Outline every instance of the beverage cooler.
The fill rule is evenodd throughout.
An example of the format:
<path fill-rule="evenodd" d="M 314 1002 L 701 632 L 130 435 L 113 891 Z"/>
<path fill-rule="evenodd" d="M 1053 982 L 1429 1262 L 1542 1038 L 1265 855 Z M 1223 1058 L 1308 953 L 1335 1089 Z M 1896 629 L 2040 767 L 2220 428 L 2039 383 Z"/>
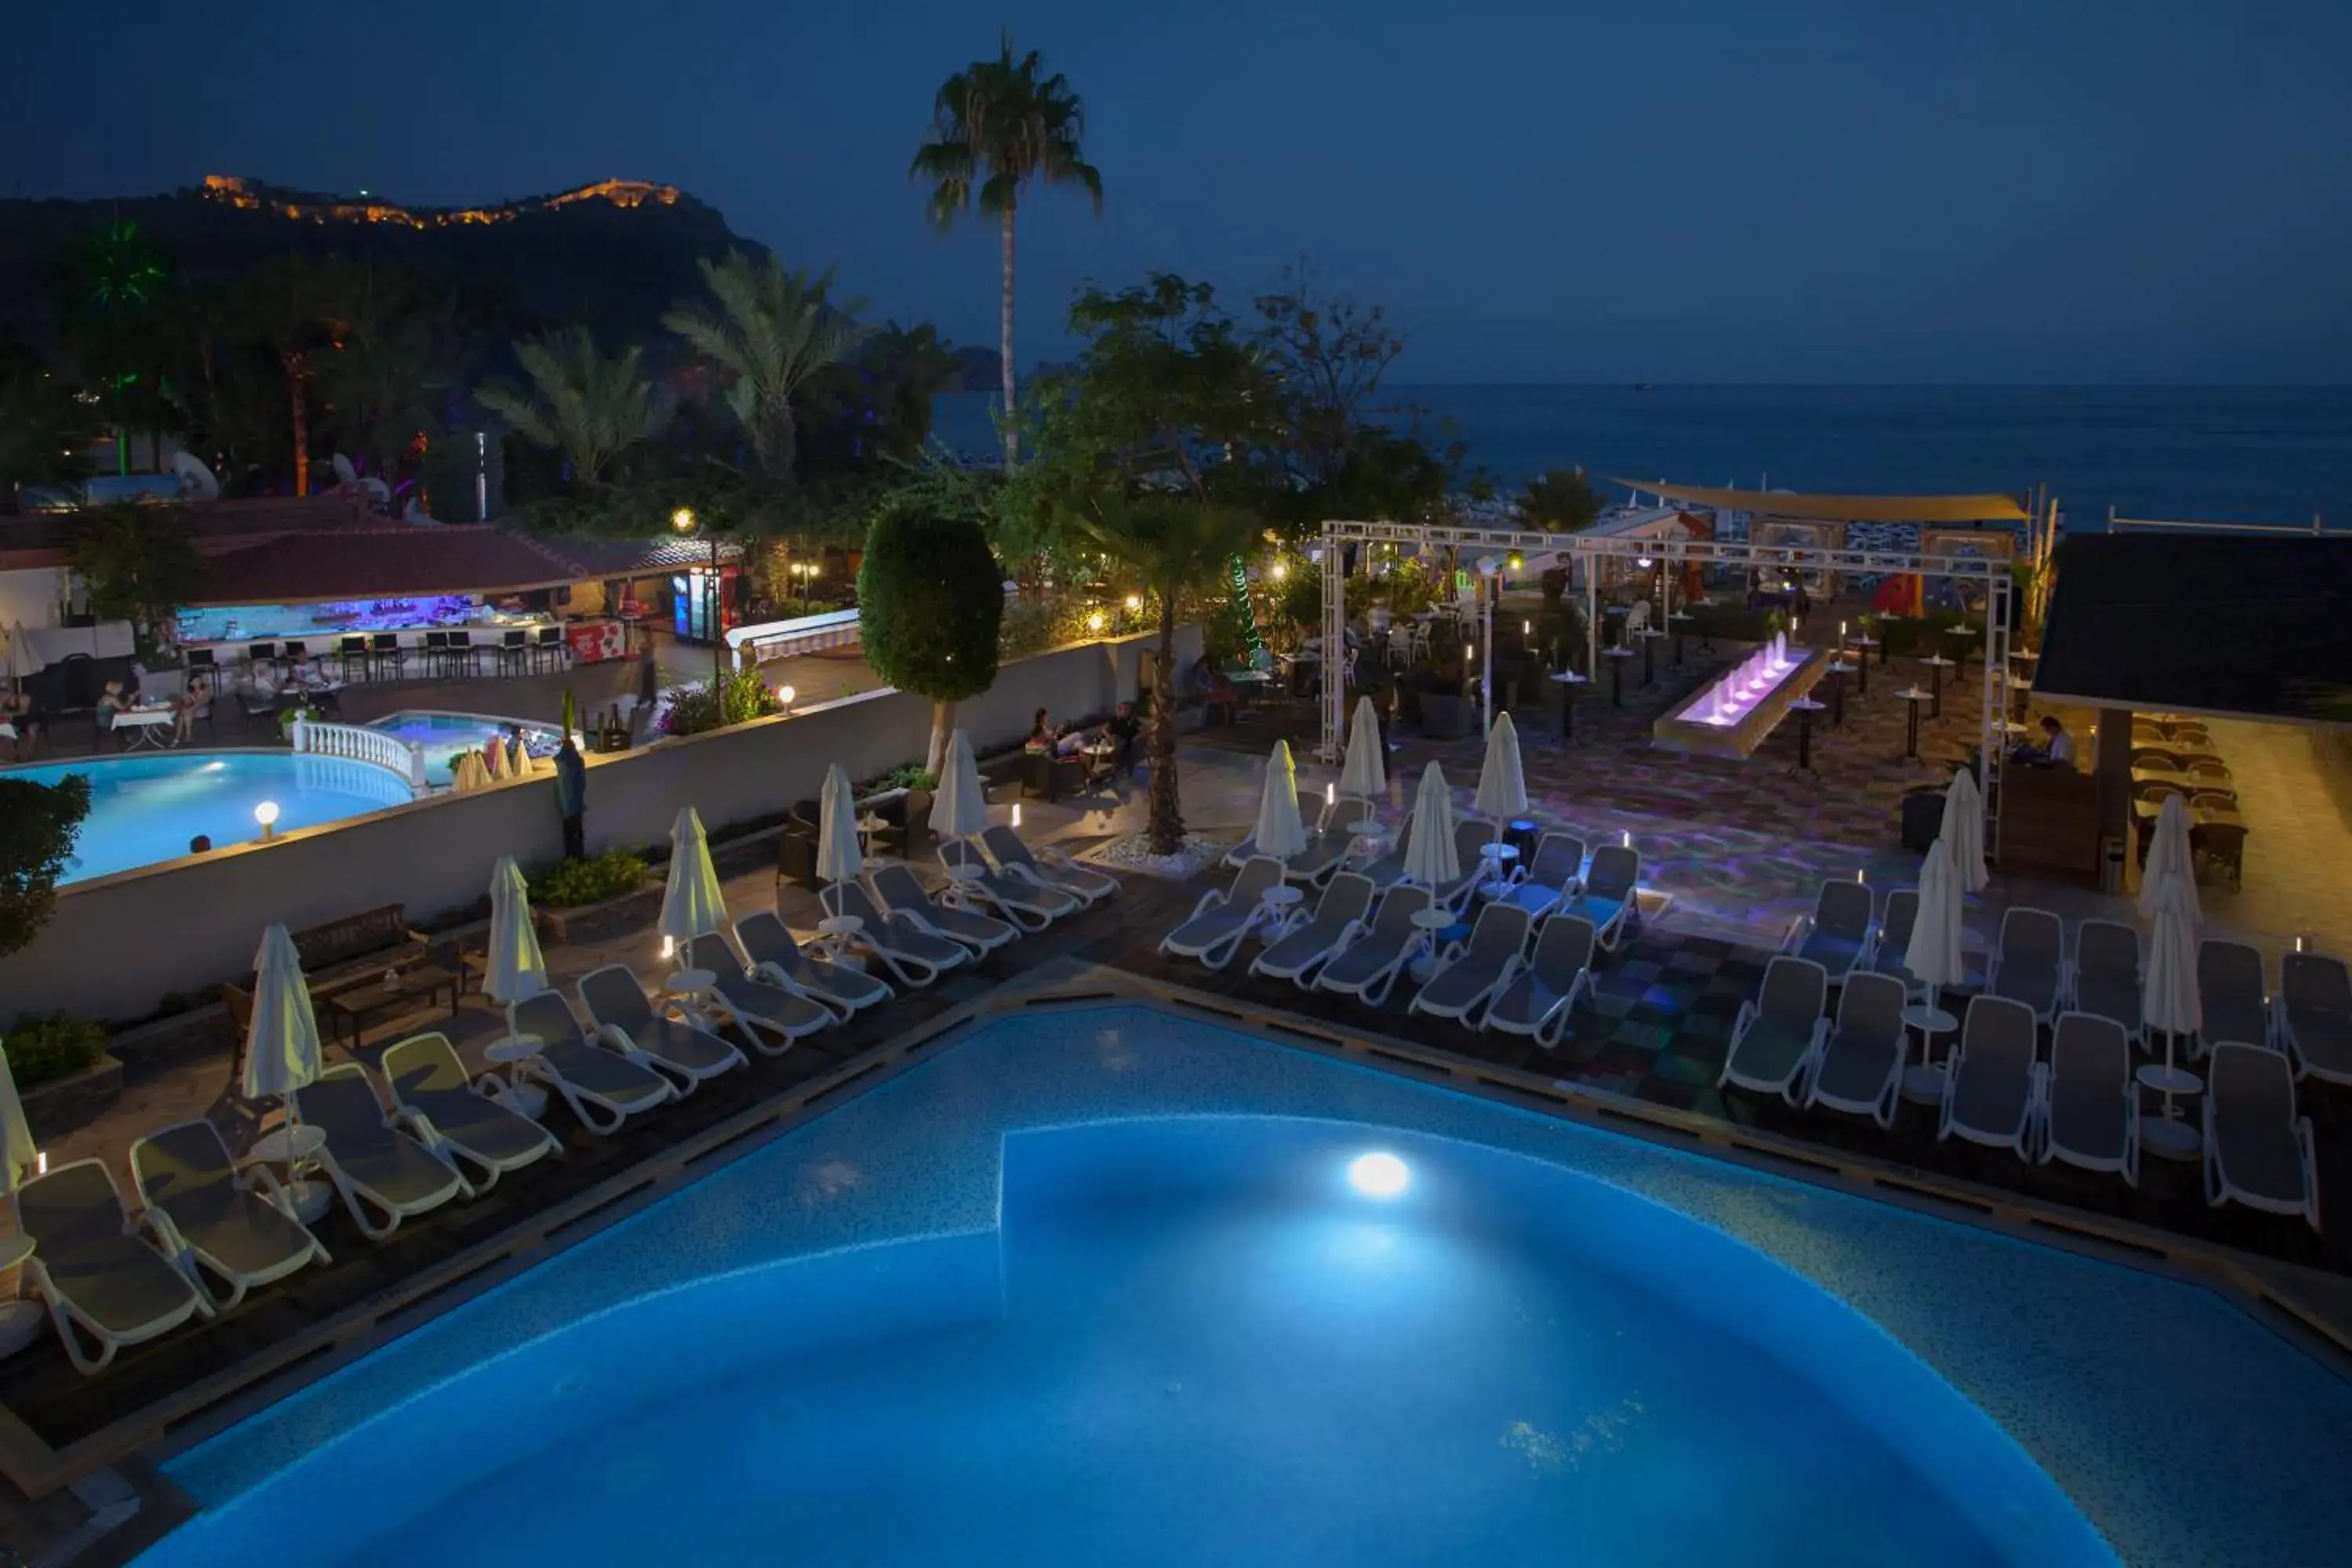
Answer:
<path fill-rule="evenodd" d="M 739 623 L 737 582 L 740 567 L 729 563 L 713 571 L 707 567 L 697 567 L 674 574 L 671 579 L 674 633 L 680 641 L 715 643 Z"/>

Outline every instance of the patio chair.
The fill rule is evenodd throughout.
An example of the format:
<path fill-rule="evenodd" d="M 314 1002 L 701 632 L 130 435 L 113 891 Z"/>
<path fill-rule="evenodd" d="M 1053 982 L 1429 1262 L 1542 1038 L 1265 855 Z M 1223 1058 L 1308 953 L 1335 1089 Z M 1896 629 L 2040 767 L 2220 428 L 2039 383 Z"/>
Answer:
<path fill-rule="evenodd" d="M 695 938 L 686 950 L 690 965 L 717 976 L 711 992 L 699 1006 L 720 1024 L 730 1025 L 761 1054 L 780 1057 L 797 1041 L 833 1025 L 838 1016 L 823 1004 L 793 990 L 753 976 L 722 934 L 712 932 Z"/>
<path fill-rule="evenodd" d="M 2282 988 L 2275 1002 L 2274 1017 L 2277 1040 L 2294 1063 L 2297 1078 L 2315 1077 L 2336 1084 L 2352 1084 L 2352 973 L 2342 959 L 2310 952 L 2292 952 L 2282 960 Z"/>
<path fill-rule="evenodd" d="M 1758 997 L 1744 1002 L 1736 1018 L 1725 1063 L 1717 1081 L 1718 1089 L 1734 1085 L 1761 1094 L 1777 1094 L 1792 1106 L 1799 1104 L 1799 1086 L 1825 1047 L 1831 1023 L 1823 1012 L 1828 983 L 1825 970 L 1814 961 L 1781 954 L 1769 962 Z"/>
<path fill-rule="evenodd" d="M 2040 1163 L 2060 1161 L 2085 1171 L 2120 1173 L 2128 1185 L 2137 1187 L 2140 1102 L 2133 1072 L 2132 1043 L 2120 1021 L 2080 1010 L 2062 1014 L 2053 1033 L 2052 1056 L 2036 1111 L 2041 1132 Z"/>
<path fill-rule="evenodd" d="M 1578 915 L 1592 924 L 1597 941 L 1603 949 L 1613 952 L 1627 929 L 1639 921 L 1637 894 L 1641 866 L 1640 853 L 1627 845 L 1603 845 L 1595 848 L 1580 893 L 1561 902 L 1560 911 Z"/>
<path fill-rule="evenodd" d="M 1870 1117 L 1883 1128 L 1890 1128 L 1897 1109 L 1908 1040 L 1902 1017 L 1907 988 L 1894 977 L 1861 972 L 1846 975 L 1833 1028 L 1828 1033 L 1804 1092 L 1801 1105 L 1809 1110 L 1817 1105 Z"/>
<path fill-rule="evenodd" d="M 1307 847 L 1285 861 L 1286 879 L 1310 886 L 1323 886 L 1340 869 L 1356 839 L 1354 826 L 1375 815 L 1370 803 L 1352 796 L 1339 798 L 1324 811 L 1323 818 Z"/>
<path fill-rule="evenodd" d="M 1438 958 L 1438 965 L 1408 1005 L 1408 1013 L 1457 1020 L 1471 1027 L 1478 1027 L 1476 1016 L 1521 968 L 1532 921 L 1526 911 L 1509 903 L 1488 903 L 1479 913 L 1467 942 L 1454 943 Z"/>
<path fill-rule="evenodd" d="M 2135 927 L 2116 921 L 2086 918 L 2080 925 L 2071 979 L 2072 1007 L 2075 1011 L 2115 1021 L 2135 1043 L 2145 1043 L 2141 1009 L 2143 977 L 2138 933 Z"/>
<path fill-rule="evenodd" d="M 909 868 L 903 863 L 869 866 L 866 883 L 878 902 L 894 915 L 905 915 L 930 931 L 962 945 L 977 958 L 1005 945 L 1020 935 L 1018 927 L 992 916 L 953 907 L 930 895 Z"/>
<path fill-rule="evenodd" d="M 1942 1142 L 1955 1135 L 1982 1145 L 2011 1150 L 2022 1161 L 2030 1161 L 2035 1109 L 2042 1097 L 2045 1070 L 2036 1059 L 2037 1018 L 2030 1004 L 2011 998 L 1984 994 L 1972 998 L 1964 1016 L 1960 1037 L 1948 1063 L 1937 1137 Z"/>
<path fill-rule="evenodd" d="M 2063 953 L 2063 925 L 2058 916 L 2047 910 L 2020 907 L 2011 909 L 2003 917 L 1997 949 L 1988 967 L 1985 994 L 2026 1005 L 2039 1021 L 2053 1021 L 2066 990 L 2066 968 Z"/>
<path fill-rule="evenodd" d="M 385 1049 L 380 1067 L 392 1096 L 395 1117 L 404 1121 L 427 1149 L 455 1166 L 461 1161 L 480 1173 L 471 1184 L 475 1193 L 488 1191 L 499 1176 L 560 1152 L 560 1143 L 545 1127 L 475 1087 L 446 1036 L 436 1030 L 399 1041 Z"/>
<path fill-rule="evenodd" d="M 670 1077 L 683 1094 L 728 1071 L 749 1065 L 740 1049 L 684 1014 L 683 1008 L 673 1004 L 674 1013 L 657 1012 L 634 972 L 623 963 L 596 969 L 580 980 L 577 992 L 598 1037 L 625 1058 Z"/>
<path fill-rule="evenodd" d="M 1244 864 L 1229 889 L 1205 891 L 1185 921 L 1161 939 L 1158 951 L 1180 957 L 1196 959 L 1212 970 L 1222 970 L 1237 952 L 1244 938 L 1267 918 L 1263 894 L 1284 880 L 1282 863 L 1269 856 L 1257 856 Z"/>
<path fill-rule="evenodd" d="M 372 1241 L 391 1237 L 403 1220 L 425 1213 L 474 1190 L 446 1154 L 436 1152 L 401 1130 L 388 1118 L 363 1068 L 352 1062 L 331 1068 L 314 1082 L 293 1092 L 292 1102 L 297 1119 L 326 1134 L 318 1159 L 356 1224 Z"/>
<path fill-rule="evenodd" d="M 2202 1025 L 2196 1038 L 2201 1054 L 2224 1042 L 2262 1045 L 2270 1041 L 2270 1004 L 2265 989 L 2263 958 L 2256 948 L 2210 937 L 2200 941 L 2196 969 Z"/>
<path fill-rule="evenodd" d="M 1866 884 L 1841 879 L 1822 882 L 1813 911 L 1792 920 L 1780 951 L 1821 963 L 1832 984 L 1843 982 L 1859 963 L 1869 947 L 1874 898 Z"/>
<path fill-rule="evenodd" d="M 2257 1045 L 2224 1040 L 2212 1046 L 2204 1100 L 2204 1187 L 2209 1206 L 2219 1207 L 2232 1200 L 2266 1213 L 2302 1217 L 2315 1232 L 2321 1228 L 2312 1121 L 2295 1115 L 2293 1068 L 2284 1056 Z"/>
<path fill-rule="evenodd" d="M 969 868 L 969 879 L 954 885 L 957 890 L 983 900 L 997 916 L 1028 931 L 1041 931 L 1057 919 L 1078 911 L 1083 902 L 1070 893 L 1013 877 L 991 866 L 977 843 L 967 837 L 941 840 L 938 854 L 947 868 Z"/>
<path fill-rule="evenodd" d="M 193 1316 L 213 1317 L 211 1302 L 162 1247 L 141 1237 L 106 1163 L 89 1157 L 58 1166 L 17 1187 L 12 1196 L 17 1231 L 37 1247 L 22 1268 L 45 1302 L 68 1354 L 79 1371 L 90 1375 L 106 1368 L 119 1351 L 166 1333 Z"/>
<path fill-rule="evenodd" d="M 1531 858 L 1523 868 L 1524 876 L 1503 891 L 1501 898 L 1538 918 L 1549 915 L 1580 890 L 1586 847 L 1582 839 L 1574 834 L 1555 830 L 1543 833 Z"/>
<path fill-rule="evenodd" d="M 1489 861 L 1483 853 L 1489 845 L 1501 841 L 1495 824 L 1481 818 L 1465 817 L 1454 823 L 1454 830 L 1458 872 L 1456 879 L 1433 890 L 1436 903 L 1457 912 L 1465 910 L 1475 889 L 1483 883 L 1491 887 L 1507 888 L 1521 876 L 1516 866 L 1504 872 L 1505 861 Z"/>
<path fill-rule="evenodd" d="M 1918 908 L 1918 895 L 1916 888 L 1899 888 L 1889 890 L 1882 915 L 1870 941 L 1869 949 L 1860 967 L 1865 971 L 1903 980 L 1908 994 L 1923 994 L 1920 985 L 1904 966 L 1904 957 L 1911 939 Z"/>
<path fill-rule="evenodd" d="M 144 1220 L 167 1254 L 221 1310 L 236 1307 L 248 1291 L 287 1277 L 313 1262 L 331 1263 L 331 1255 L 297 1218 L 275 1175 L 263 1164 L 240 1172 L 217 1126 L 201 1116 L 146 1134 L 130 1145 L 130 1164 Z"/>
<path fill-rule="evenodd" d="M 1496 994 L 1486 1008 L 1480 1028 L 1530 1037 L 1544 1049 L 1554 1048 L 1564 1033 L 1579 994 L 1588 994 L 1594 939 L 1591 924 L 1580 916 L 1555 912 L 1541 922 L 1530 958 Z"/>
<path fill-rule="evenodd" d="M 1404 875 L 1404 861 L 1410 844 L 1412 820 L 1409 813 L 1400 825 L 1394 844 L 1389 853 L 1349 868 L 1371 881 L 1377 890 L 1384 891 L 1399 883 Z"/>
<path fill-rule="evenodd" d="M 929 985 L 942 973 L 971 961 L 971 950 L 940 934 L 912 915 L 882 908 L 858 882 L 832 883 L 820 891 L 820 903 L 827 916 L 853 918 L 862 922 L 854 942 L 877 957 L 900 984 L 913 988 Z"/>
<path fill-rule="evenodd" d="M 986 827 L 980 836 L 981 846 L 1002 872 L 1063 891 L 1087 903 L 1097 902 L 1118 890 L 1117 877 L 1082 866 L 1055 849 L 1033 850 L 1012 827 L 1001 825 Z"/>
<path fill-rule="evenodd" d="M 1312 973 L 1360 931 L 1375 894 L 1369 880 L 1355 873 L 1343 872 L 1333 877 L 1323 890 L 1312 918 L 1264 948 L 1250 966 L 1249 973 L 1292 981 L 1303 989 L 1310 988 Z"/>
<path fill-rule="evenodd" d="M 1354 997 L 1376 1008 L 1384 1003 L 1402 968 L 1420 950 L 1424 932 L 1412 922 L 1412 915 L 1433 906 L 1428 889 L 1401 883 L 1384 892 L 1370 922 L 1349 943 L 1324 963 L 1313 984 L 1315 989 Z"/>
<path fill-rule="evenodd" d="M 803 949 L 780 917 L 772 911 L 761 911 L 734 921 L 736 938 L 753 972 L 771 983 L 809 997 L 836 1011 L 845 1019 L 861 1009 L 887 1001 L 893 995 L 887 983 L 869 973 Z"/>
<path fill-rule="evenodd" d="M 509 1034 L 536 1037 L 541 1049 L 518 1067 L 518 1077 L 541 1082 L 562 1097 L 583 1124 L 594 1133 L 609 1134 L 630 1116 L 679 1097 L 672 1079 L 596 1043 L 582 1026 L 568 1003 L 555 991 L 545 991 L 508 1005 Z"/>

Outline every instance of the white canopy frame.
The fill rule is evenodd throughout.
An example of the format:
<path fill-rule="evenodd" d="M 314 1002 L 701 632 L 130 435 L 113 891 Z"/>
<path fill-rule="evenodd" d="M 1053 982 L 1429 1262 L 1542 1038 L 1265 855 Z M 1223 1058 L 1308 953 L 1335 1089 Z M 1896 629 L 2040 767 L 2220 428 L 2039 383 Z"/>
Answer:
<path fill-rule="evenodd" d="M 1746 568 L 1772 567 L 1859 575 L 1914 574 L 1958 579 L 1983 586 L 1986 608 L 1980 691 L 1979 784 L 1985 814 L 1986 859 L 1998 858 L 2003 761 L 2006 750 L 2004 689 L 1997 678 L 2009 665 L 2012 586 L 2008 558 L 1916 552 L 1790 547 L 1693 538 L 1625 538 L 1515 529 L 1327 520 L 1322 531 L 1323 646 L 1327 651 L 1321 706 L 1321 757 L 1335 765 L 1343 755 L 1347 716 L 1345 681 L 1328 674 L 1346 666 L 1330 652 L 1345 648 L 1347 546 L 1379 543 L 1457 548 L 1461 552 L 1530 557 L 1549 552 L 1580 560 L 1586 586 L 1587 673 L 1595 673 L 1598 650 L 1598 564 L 1608 558 L 1651 559 L 1664 578 L 1684 562 Z M 1493 600 L 1500 581 L 1478 574 L 1487 645 L 1479 677 L 1491 723 L 1491 626 Z"/>

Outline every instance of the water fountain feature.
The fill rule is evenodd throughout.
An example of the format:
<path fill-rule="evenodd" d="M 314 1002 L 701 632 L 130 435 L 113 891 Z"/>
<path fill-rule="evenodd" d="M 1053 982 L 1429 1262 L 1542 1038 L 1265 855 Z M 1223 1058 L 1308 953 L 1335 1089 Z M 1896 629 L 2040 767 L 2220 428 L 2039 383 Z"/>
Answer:
<path fill-rule="evenodd" d="M 1744 757 L 1751 753 L 1788 710 L 1788 704 L 1809 690 L 1827 666 L 1822 651 L 1791 645 L 1782 631 L 1734 665 L 1730 669 L 1656 721 L 1653 733 L 1654 742 L 1669 748 L 1706 754 Z"/>

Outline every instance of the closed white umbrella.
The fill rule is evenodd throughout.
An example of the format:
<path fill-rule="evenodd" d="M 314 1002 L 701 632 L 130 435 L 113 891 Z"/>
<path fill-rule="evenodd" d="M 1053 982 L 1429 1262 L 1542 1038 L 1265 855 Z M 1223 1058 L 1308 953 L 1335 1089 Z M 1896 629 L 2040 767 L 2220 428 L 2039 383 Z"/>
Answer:
<path fill-rule="evenodd" d="M 1952 847 L 1954 864 L 1962 894 L 1979 892 L 1989 882 L 1983 857 L 1983 802 L 1972 770 L 1963 767 L 1956 769 L 1947 793 L 1938 837 Z"/>
<path fill-rule="evenodd" d="M 8 642 L 8 670 L 12 679 L 20 681 L 37 673 L 47 666 L 34 647 L 21 620 L 16 623 Z"/>
<path fill-rule="evenodd" d="M 1962 941 L 1962 898 L 1950 845 L 1940 837 L 1930 849 L 1923 864 L 1918 891 L 1918 906 L 1911 938 L 1903 956 L 1904 968 L 1927 989 L 1927 1009 L 1936 1011 L 1940 988 L 1960 984 L 1966 976 Z"/>
<path fill-rule="evenodd" d="M 856 833 L 855 804 L 846 773 L 839 763 L 830 766 L 821 795 L 821 814 L 816 873 L 822 882 L 835 883 L 856 879 L 862 869 L 863 857 Z"/>
<path fill-rule="evenodd" d="M 494 738 L 486 743 L 478 754 L 487 779 L 495 781 L 504 776 L 506 772 L 504 749 Z"/>
<path fill-rule="evenodd" d="M 1277 740 L 1268 762 L 1254 835 L 1255 852 L 1286 859 L 1304 851 L 1310 842 L 1297 806 L 1296 769 L 1286 742 Z"/>
<path fill-rule="evenodd" d="M 1359 698 L 1348 738 L 1339 785 L 1339 793 L 1378 802 L 1386 795 L 1388 784 L 1377 711 L 1370 695 Z"/>
<path fill-rule="evenodd" d="M 469 749 L 458 754 L 452 767 L 452 793 L 461 794 L 470 793 L 486 787 L 487 782 L 480 755 Z"/>
<path fill-rule="evenodd" d="M 2193 898 L 2189 879 L 2178 871 L 2168 871 L 2152 885 L 2153 916 L 2149 958 L 2144 981 L 2142 1013 L 2146 1027 L 2165 1033 L 2167 1070 L 2173 1068 L 2175 1037 L 2193 1034 L 2201 1027 L 2201 1005 L 2197 978 L 2197 919 L 2189 905 Z"/>
<path fill-rule="evenodd" d="M 930 828 L 943 839 L 958 838 L 979 833 L 987 826 L 985 795 L 969 739 L 960 727 L 952 731 L 928 822 Z"/>
<path fill-rule="evenodd" d="M 505 750 L 508 774 L 512 777 L 527 777 L 532 770 L 531 760 L 520 737 L 509 736 L 506 742 Z"/>
<path fill-rule="evenodd" d="M 1499 714 L 1489 730 L 1474 808 L 1495 822 L 1497 840 L 1508 820 L 1523 816 L 1529 807 L 1516 727 L 1509 713 Z"/>
<path fill-rule="evenodd" d="M 1461 868 L 1454 841 L 1451 794 L 1439 764 L 1433 760 L 1425 768 L 1412 806 L 1409 843 L 1403 868 L 1404 879 L 1433 889 L 1449 884 L 1461 877 Z"/>
<path fill-rule="evenodd" d="M 0 1197 L 15 1191 L 26 1176 L 38 1169 L 38 1149 L 28 1125 L 5 1051 L 0 1051 Z"/>
<path fill-rule="evenodd" d="M 281 1100 L 289 1126 L 297 1120 L 292 1092 L 317 1081 L 322 1069 L 321 1045 L 299 958 L 284 924 L 274 924 L 266 931 L 256 957 L 256 984 L 240 1087 L 247 1100 Z"/>
<path fill-rule="evenodd" d="M 671 834 L 672 853 L 657 930 L 666 940 L 681 951 L 694 939 L 723 929 L 728 910 L 709 853 L 704 828 L 693 806 L 680 810 Z"/>
<path fill-rule="evenodd" d="M 2152 921 L 2157 917 L 2162 884 L 2168 874 L 2178 873 L 2183 907 L 2192 925 L 2202 921 L 2201 908 L 2194 883 L 2188 809 L 2182 795 L 2168 795 L 2161 806 L 2142 874 L 2142 885 L 2137 906 L 2143 918 Z"/>
<path fill-rule="evenodd" d="M 513 857 L 505 855 L 495 865 L 489 889 L 490 906 L 488 958 L 481 989 L 492 1001 L 505 1005 L 547 990 L 546 970 L 541 950 L 532 922 L 526 880 Z"/>

